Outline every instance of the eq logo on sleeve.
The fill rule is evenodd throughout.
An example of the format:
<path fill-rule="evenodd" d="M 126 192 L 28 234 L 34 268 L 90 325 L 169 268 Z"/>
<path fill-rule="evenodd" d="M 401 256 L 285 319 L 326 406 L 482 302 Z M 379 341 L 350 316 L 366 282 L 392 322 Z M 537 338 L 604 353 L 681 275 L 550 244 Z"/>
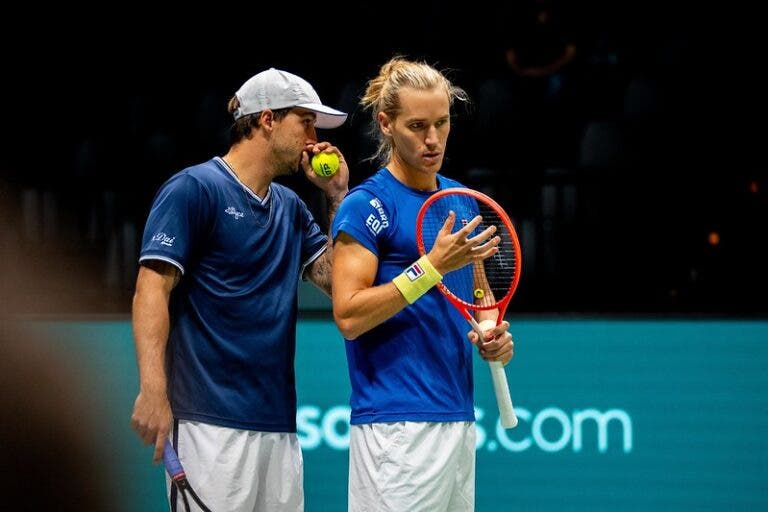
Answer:
<path fill-rule="evenodd" d="M 385 228 L 389 226 L 388 219 L 382 204 L 378 198 L 374 198 L 369 201 L 369 204 L 376 209 L 376 212 L 369 215 L 366 220 L 366 225 L 371 232 L 375 235 L 377 235 Z"/>

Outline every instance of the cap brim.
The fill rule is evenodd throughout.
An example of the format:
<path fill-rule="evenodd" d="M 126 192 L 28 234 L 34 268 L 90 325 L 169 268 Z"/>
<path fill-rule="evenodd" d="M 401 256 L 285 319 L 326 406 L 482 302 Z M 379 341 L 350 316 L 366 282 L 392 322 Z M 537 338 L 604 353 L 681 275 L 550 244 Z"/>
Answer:
<path fill-rule="evenodd" d="M 313 103 L 306 103 L 295 106 L 313 111 L 317 114 L 315 126 L 322 129 L 330 129 L 339 127 L 346 121 L 348 114 L 326 106 L 321 104 Z"/>

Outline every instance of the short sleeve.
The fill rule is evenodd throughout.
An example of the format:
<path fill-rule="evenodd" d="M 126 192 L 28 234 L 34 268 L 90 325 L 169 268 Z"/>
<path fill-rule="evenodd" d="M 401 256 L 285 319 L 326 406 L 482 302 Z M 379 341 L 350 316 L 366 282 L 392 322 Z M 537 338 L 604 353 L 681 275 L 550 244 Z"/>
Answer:
<path fill-rule="evenodd" d="M 210 207 L 205 191 L 200 183 L 193 177 L 185 173 L 181 173 L 174 176 L 163 185 L 155 196 L 144 230 L 139 261 L 160 260 L 168 262 L 179 268 L 183 274 L 195 246 L 207 229 Z"/>
<path fill-rule="evenodd" d="M 340 232 L 345 232 L 374 254 L 379 256 L 379 241 L 388 235 L 391 223 L 391 217 L 380 200 L 365 190 L 354 190 L 342 201 L 332 226 L 332 235 L 334 242 Z"/>

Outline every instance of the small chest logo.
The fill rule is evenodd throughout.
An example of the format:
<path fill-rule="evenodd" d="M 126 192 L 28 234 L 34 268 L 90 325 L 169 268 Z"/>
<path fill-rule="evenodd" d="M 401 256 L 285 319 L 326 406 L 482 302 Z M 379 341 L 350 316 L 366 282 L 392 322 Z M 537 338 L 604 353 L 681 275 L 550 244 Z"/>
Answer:
<path fill-rule="evenodd" d="M 238 211 L 232 206 L 229 207 L 225 209 L 225 213 L 232 215 L 235 219 L 239 219 L 244 217 L 244 213 Z"/>

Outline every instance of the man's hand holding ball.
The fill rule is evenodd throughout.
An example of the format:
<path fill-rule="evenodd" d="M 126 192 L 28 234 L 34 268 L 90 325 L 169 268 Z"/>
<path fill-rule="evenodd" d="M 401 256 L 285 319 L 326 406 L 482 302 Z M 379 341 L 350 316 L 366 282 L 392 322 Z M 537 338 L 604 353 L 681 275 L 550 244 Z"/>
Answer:
<path fill-rule="evenodd" d="M 311 160 L 311 164 L 312 168 L 317 175 L 323 177 L 329 177 L 336 173 L 339 169 L 340 164 L 339 157 L 334 153 L 321 152 L 313 156 Z"/>

